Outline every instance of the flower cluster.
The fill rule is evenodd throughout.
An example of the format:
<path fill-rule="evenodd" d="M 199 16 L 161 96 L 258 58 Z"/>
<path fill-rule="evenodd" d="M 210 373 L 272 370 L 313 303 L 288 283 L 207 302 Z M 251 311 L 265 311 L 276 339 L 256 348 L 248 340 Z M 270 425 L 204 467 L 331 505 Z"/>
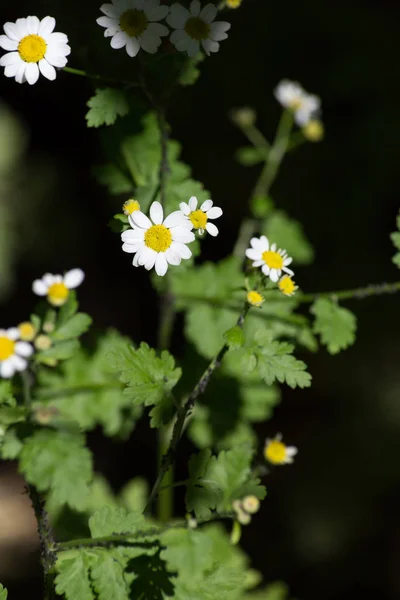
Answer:
<path fill-rule="evenodd" d="M 310 123 L 320 122 L 317 119 L 321 104 L 320 98 L 305 91 L 299 83 L 286 80 L 282 80 L 275 89 L 275 97 L 282 106 L 292 111 L 294 116 L 295 122 L 301 127 L 305 127 Z M 311 135 L 317 133 L 318 126 L 311 128 Z"/>
<path fill-rule="evenodd" d="M 174 211 L 164 218 L 164 211 L 162 206 L 158 201 L 154 201 L 150 207 L 149 216 L 141 212 L 139 202 L 132 200 L 127 201 L 123 207 L 124 213 L 128 215 L 128 221 L 131 228 L 124 231 L 121 235 L 123 252 L 134 254 L 133 261 L 134 267 L 143 266 L 148 270 L 154 269 L 159 276 L 164 276 L 168 269 L 168 265 L 179 265 L 183 259 L 188 259 L 193 255 L 187 245 L 195 240 L 194 229 L 201 235 L 206 231 L 213 236 L 218 235 L 218 228 L 213 224 L 208 222 L 209 219 L 216 219 L 222 215 L 222 208 L 214 207 L 212 200 L 205 200 L 198 209 L 198 201 L 196 197 L 191 197 L 187 203 L 180 203 L 180 210 Z"/>
<path fill-rule="evenodd" d="M 50 315 L 49 320 L 44 320 L 41 327 L 30 321 L 21 322 L 18 326 L 7 329 L 0 329 L 0 378 L 12 378 L 15 373 L 24 371 L 28 365 L 27 359 L 33 355 L 35 348 L 40 351 L 48 350 L 52 346 L 52 341 L 48 335 L 54 328 Z M 67 300 L 71 289 L 78 287 L 84 279 L 84 272 L 80 269 L 72 269 L 63 276 L 46 273 L 42 278 L 34 281 L 31 288 L 35 294 L 41 296 L 47 296 L 47 300 L 52 306 L 61 307 Z"/>
<path fill-rule="evenodd" d="M 170 35 L 170 29 L 160 21 L 165 21 L 173 30 L 170 36 L 170 40 L 177 50 L 187 52 L 188 56 L 193 57 L 197 55 L 202 48 L 207 55 L 219 51 L 219 42 L 226 39 L 230 24 L 223 21 L 215 21 L 218 10 L 216 5 L 209 3 L 202 8 L 200 0 L 193 0 L 188 10 L 178 3 L 172 4 L 171 8 L 160 4 L 160 0 L 112 0 L 112 3 L 103 4 L 100 8 L 104 15 L 97 19 L 97 23 L 105 28 L 104 37 L 111 37 L 111 47 L 115 49 L 125 48 L 128 55 L 132 57 L 136 56 L 140 49 L 152 54 L 156 53 L 162 42 L 162 38 Z"/>
<path fill-rule="evenodd" d="M 236 518 L 240 524 L 245 525 L 249 524 L 251 520 L 251 516 L 256 513 L 257 513 L 260 507 L 260 502 L 257 497 L 253 495 L 249 495 L 241 500 L 234 500 L 232 504 L 233 509 L 236 514 Z"/>
<path fill-rule="evenodd" d="M 289 257 L 286 251 L 282 249 L 278 249 L 275 243 L 270 244 L 267 236 L 263 235 L 259 238 L 254 237 L 250 241 L 250 247 L 246 251 L 246 256 L 253 261 L 253 267 L 261 268 L 262 273 L 270 279 L 273 283 L 277 283 L 280 290 L 285 296 L 292 296 L 298 288 L 295 284 L 292 278 L 294 272 L 288 268 L 293 259 Z M 249 304 L 260 307 L 263 302 L 263 298 L 260 293 L 255 290 L 248 291 L 247 298 Z"/>

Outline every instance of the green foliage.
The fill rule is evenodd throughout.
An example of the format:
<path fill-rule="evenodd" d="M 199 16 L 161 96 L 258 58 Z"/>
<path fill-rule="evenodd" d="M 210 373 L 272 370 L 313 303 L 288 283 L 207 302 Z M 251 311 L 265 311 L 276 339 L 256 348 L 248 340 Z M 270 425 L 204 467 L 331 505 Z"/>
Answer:
<path fill-rule="evenodd" d="M 392 233 L 390 236 L 391 240 L 395 247 L 398 252 L 393 256 L 392 261 L 399 269 L 400 267 L 400 214 L 396 217 L 396 221 L 397 231 Z"/>
<path fill-rule="evenodd" d="M 152 427 L 158 427 L 163 423 L 168 423 L 174 413 L 174 402 L 172 390 L 181 376 L 181 370 L 175 367 L 175 360 L 167 351 L 163 351 L 159 358 L 155 351 L 143 342 L 137 350 L 128 345 L 110 353 L 110 360 L 113 368 L 119 375 L 120 381 L 126 386 L 123 394 L 136 406 L 154 406 L 150 412 Z"/>
<path fill-rule="evenodd" d="M 103 125 L 111 125 L 115 123 L 116 119 L 127 115 L 129 111 L 129 106 L 126 95 L 123 91 L 113 88 L 108 87 L 101 89 L 96 89 L 95 95 L 86 103 L 90 110 L 86 113 L 87 127 L 99 127 Z"/>
<path fill-rule="evenodd" d="M 245 342 L 245 339 L 242 327 L 236 325 L 224 333 L 224 338 L 226 343 L 230 349 L 235 349 L 243 346 Z"/>
<path fill-rule="evenodd" d="M 64 595 L 67 600 L 94 600 L 94 595 L 92 591 L 91 581 L 89 575 L 89 571 L 91 563 L 90 557 L 84 552 L 74 553 L 76 552 L 70 552 L 71 558 L 66 558 L 61 554 L 58 558 L 57 565 L 58 574 L 55 581 L 57 594 Z"/>
<path fill-rule="evenodd" d="M 8 591 L 7 590 L 4 586 L 0 584 L 0 600 L 7 600 L 8 595 Z"/>
<path fill-rule="evenodd" d="M 211 451 L 207 449 L 197 455 L 193 455 L 189 461 L 189 479 L 186 497 L 187 511 L 194 511 L 197 518 L 206 518 L 210 516 L 211 511 L 215 510 L 220 513 L 232 510 L 232 502 L 236 499 L 240 499 L 249 494 L 256 495 L 260 500 L 265 497 L 266 491 L 264 486 L 259 485 L 260 480 L 251 474 L 251 464 L 253 457 L 253 449 L 248 445 L 239 445 L 228 451 L 222 451 L 216 456 L 212 456 Z"/>
<path fill-rule="evenodd" d="M 110 436 L 128 433 L 141 414 L 141 408 L 133 404 L 130 398 L 122 393 L 124 388 L 120 383 L 115 372 L 110 365 L 109 353 L 123 351 L 128 343 L 128 339 L 113 331 L 109 331 L 100 340 L 94 353 L 90 354 L 81 349 L 76 351 L 71 359 L 62 364 L 58 371 L 50 370 L 40 370 L 39 375 L 39 385 L 35 394 L 35 407 L 46 406 L 55 408 L 61 420 L 73 420 L 84 430 L 90 430 L 98 425 L 102 426 L 105 434 Z"/>
<path fill-rule="evenodd" d="M 355 342 L 357 322 L 355 315 L 347 309 L 339 306 L 336 302 L 328 298 L 318 298 L 311 307 L 310 311 L 315 317 L 313 330 L 321 336 L 321 342 L 326 345 L 327 349 L 330 354 L 335 354 L 347 348 Z"/>
<path fill-rule="evenodd" d="M 289 594 L 288 587 L 284 583 L 280 582 L 276 582 L 269 585 L 263 589 L 249 594 L 244 597 L 244 600 L 288 600 Z"/>
<path fill-rule="evenodd" d="M 284 248 L 293 259 L 295 263 L 307 265 L 313 261 L 314 257 L 314 252 L 304 233 L 302 226 L 300 223 L 288 217 L 286 213 L 282 211 L 275 211 L 265 220 L 263 228 L 263 233 L 272 241 L 276 243 L 279 247 Z"/>
<path fill-rule="evenodd" d="M 250 146 L 245 146 L 238 149 L 235 154 L 236 159 L 241 165 L 246 166 L 252 166 L 260 163 L 261 162 L 265 161 L 265 153 L 261 149 Z"/>
<path fill-rule="evenodd" d="M 21 452 L 19 466 L 27 481 L 33 485 L 41 492 L 49 492 L 53 503 L 57 505 L 66 504 L 75 510 L 81 510 L 85 507 L 88 493 L 88 486 L 92 477 L 92 461 L 90 451 L 86 448 L 84 436 L 78 433 L 45 429 L 36 432 L 26 440 Z"/>
<path fill-rule="evenodd" d="M 198 65 L 203 61 L 205 57 L 203 53 L 198 53 L 197 56 L 190 58 L 186 60 L 182 69 L 179 76 L 178 83 L 183 86 L 187 86 L 192 85 L 197 81 L 201 73 Z"/>

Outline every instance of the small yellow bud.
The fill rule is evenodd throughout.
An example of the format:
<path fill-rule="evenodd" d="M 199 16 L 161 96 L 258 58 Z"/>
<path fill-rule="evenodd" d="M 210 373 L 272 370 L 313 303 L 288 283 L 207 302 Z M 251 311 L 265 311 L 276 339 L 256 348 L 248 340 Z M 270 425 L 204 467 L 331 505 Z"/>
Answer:
<path fill-rule="evenodd" d="M 42 425 L 46 425 L 52 422 L 54 418 L 58 416 L 59 412 L 56 407 L 48 406 L 43 406 L 35 409 L 34 414 L 35 419 L 38 423 Z"/>
<path fill-rule="evenodd" d="M 298 286 L 296 286 L 294 281 L 292 280 L 290 276 L 286 275 L 279 280 L 278 285 L 279 288 L 282 293 L 287 296 L 291 296 L 295 293 L 298 288 Z"/>
<path fill-rule="evenodd" d="M 45 331 L 47 333 L 51 333 L 54 331 L 55 327 L 54 323 L 50 322 L 47 322 L 43 324 L 43 331 Z"/>
<path fill-rule="evenodd" d="M 252 291 L 248 292 L 247 296 L 247 300 L 249 304 L 256 307 L 260 307 L 264 301 L 264 299 L 262 295 L 253 289 Z"/>
<path fill-rule="evenodd" d="M 245 128 L 255 124 L 256 118 L 256 113 L 253 108 L 247 107 L 243 107 L 241 108 L 233 109 L 231 112 L 231 117 L 235 124 L 240 127 Z"/>
<path fill-rule="evenodd" d="M 34 343 L 35 346 L 37 350 L 44 351 L 49 349 L 52 345 L 52 341 L 48 336 L 44 335 L 39 335 L 36 339 Z"/>
<path fill-rule="evenodd" d="M 316 119 L 312 119 L 302 129 L 304 137 L 308 140 L 312 142 L 317 142 L 322 140 L 324 136 L 324 126 L 321 121 Z"/>
<path fill-rule="evenodd" d="M 242 1 L 243 0 L 226 0 L 226 4 L 229 8 L 234 9 L 238 8 L 241 5 Z"/>
<path fill-rule="evenodd" d="M 36 334 L 36 328 L 29 322 L 23 322 L 18 325 L 19 334 L 21 340 L 26 341 L 32 341 L 34 338 Z"/>
<path fill-rule="evenodd" d="M 133 199 L 128 199 L 123 205 L 122 209 L 125 215 L 130 215 L 134 212 L 140 210 L 140 206 L 139 202 Z"/>
<path fill-rule="evenodd" d="M 242 502 L 242 505 L 245 512 L 250 514 L 254 514 L 259 511 L 260 506 L 260 502 L 256 496 L 252 495 L 244 498 Z"/>

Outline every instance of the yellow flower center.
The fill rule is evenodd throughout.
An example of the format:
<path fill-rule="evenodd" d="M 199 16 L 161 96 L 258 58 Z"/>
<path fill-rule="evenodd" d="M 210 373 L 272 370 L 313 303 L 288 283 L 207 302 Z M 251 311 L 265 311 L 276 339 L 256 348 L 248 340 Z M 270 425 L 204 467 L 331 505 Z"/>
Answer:
<path fill-rule="evenodd" d="M 132 199 L 128 199 L 123 205 L 123 211 L 125 215 L 129 215 L 138 210 L 140 210 L 140 205 L 138 201 Z"/>
<path fill-rule="evenodd" d="M 265 448 L 264 453 L 265 458 L 272 464 L 281 464 L 285 461 L 286 457 L 286 448 L 285 444 L 277 440 L 273 440 L 268 443 Z"/>
<path fill-rule="evenodd" d="M 38 62 L 44 58 L 47 49 L 47 45 L 42 37 L 34 34 L 30 34 L 30 35 L 23 37 L 18 46 L 18 51 L 23 61 L 30 63 L 34 63 Z"/>
<path fill-rule="evenodd" d="M 324 136 L 324 127 L 321 121 L 315 119 L 309 121 L 303 128 L 303 133 L 306 138 L 310 141 L 315 142 L 320 141 Z"/>
<path fill-rule="evenodd" d="M 24 341 L 32 341 L 35 336 L 36 331 L 33 325 L 29 322 L 22 322 L 18 327 L 20 338 Z"/>
<path fill-rule="evenodd" d="M 209 36 L 211 28 L 209 24 L 197 17 L 191 17 L 186 23 L 184 28 L 186 33 L 193 39 L 197 41 L 201 41 L 207 39 Z"/>
<path fill-rule="evenodd" d="M 261 294 L 256 291 L 249 291 L 247 295 L 247 299 L 249 303 L 251 305 L 259 307 L 263 303 L 264 299 Z"/>
<path fill-rule="evenodd" d="M 189 218 L 193 225 L 195 229 L 204 229 L 207 223 L 208 218 L 207 217 L 206 213 L 201 210 L 197 210 L 190 213 Z"/>
<path fill-rule="evenodd" d="M 148 25 L 148 20 L 144 11 L 136 9 L 129 9 L 122 14 L 120 18 L 120 27 L 128 36 L 133 37 L 139 37 L 146 29 Z"/>
<path fill-rule="evenodd" d="M 296 291 L 297 287 L 292 279 L 288 276 L 285 276 L 279 281 L 278 286 L 282 293 L 289 296 L 293 294 Z"/>
<path fill-rule="evenodd" d="M 242 504 L 243 508 L 247 513 L 251 514 L 255 514 L 259 510 L 260 506 L 260 502 L 256 496 L 248 496 L 243 499 Z"/>
<path fill-rule="evenodd" d="M 47 294 L 48 299 L 51 304 L 55 306 L 59 306 L 63 305 L 66 301 L 70 292 L 64 283 L 55 283 L 49 287 Z"/>
<path fill-rule="evenodd" d="M 275 269 L 282 269 L 284 260 L 282 256 L 278 253 L 273 251 L 266 251 L 262 253 L 262 258 L 268 267 Z"/>
<path fill-rule="evenodd" d="M 242 1 L 243 0 L 227 0 L 226 2 L 228 7 L 234 9 L 234 8 L 238 8 L 241 5 Z"/>
<path fill-rule="evenodd" d="M 146 246 L 158 252 L 164 252 L 171 246 L 172 242 L 172 237 L 171 233 L 169 229 L 163 225 L 153 225 L 146 231 L 144 239 Z"/>
<path fill-rule="evenodd" d="M 294 97 L 289 103 L 289 108 L 295 111 L 300 110 L 303 105 L 303 100 L 299 97 Z"/>
<path fill-rule="evenodd" d="M 4 361 L 11 357 L 14 353 L 15 346 L 15 342 L 6 337 L 2 336 L 4 337 L 0 337 L 0 361 Z"/>

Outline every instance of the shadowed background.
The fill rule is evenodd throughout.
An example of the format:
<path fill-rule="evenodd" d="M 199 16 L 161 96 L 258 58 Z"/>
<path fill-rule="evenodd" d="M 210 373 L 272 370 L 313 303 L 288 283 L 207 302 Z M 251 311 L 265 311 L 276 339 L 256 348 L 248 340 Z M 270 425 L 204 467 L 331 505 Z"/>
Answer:
<path fill-rule="evenodd" d="M 219 53 L 204 61 L 200 81 L 192 88 L 178 91 L 168 115 L 173 137 L 183 143 L 183 158 L 224 211 L 219 238 L 205 240 L 202 257 L 216 261 L 230 253 L 259 168 L 242 168 L 232 159 L 236 149 L 247 142 L 226 116 L 232 106 L 251 105 L 258 111 L 260 129 L 271 139 L 280 111 L 271 91 L 283 77 L 299 80 L 306 89 L 321 96 L 327 137 L 322 144 L 307 144 L 288 157 L 272 192 L 276 205 L 301 222 L 317 253 L 313 266 L 296 269 L 296 279 L 305 291 L 331 290 L 399 279 L 389 238 L 399 206 L 398 185 L 399 144 L 398 27 L 400 12 L 398 2 L 378 1 L 284 3 L 244 0 L 243 7 L 224 16 L 233 26 Z M 243 534 L 243 546 L 267 581 L 285 580 L 298 600 L 396 599 L 400 594 L 400 520 L 398 508 L 400 499 L 400 377 L 398 369 L 398 296 L 386 296 L 349 303 L 359 320 L 358 343 L 340 356 L 304 355 L 314 379 L 312 389 L 300 391 L 283 390 L 283 401 L 270 421 L 258 426 L 259 441 L 282 430 L 286 440 L 300 448 L 295 465 L 276 470 L 267 482 L 268 495 L 261 512 Z M 1 328 L 13 325 L 29 316 L 34 300 L 30 291 L 32 280 L 46 271 L 57 272 L 80 265 L 88 276 L 80 291 L 81 307 L 93 316 L 98 330 L 111 325 L 135 339 L 156 343 L 157 299 L 144 269 L 132 269 L 129 257 L 121 252 L 119 239 L 106 225 L 121 203 L 109 197 L 91 175 L 92 167 L 105 161 L 97 130 L 86 130 L 84 115 L 93 87 L 90 81 L 61 72 L 54 84 L 43 80 L 31 88 L 0 77 L 0 294 Z M 10 598 L 40 598 L 40 575 L 34 529 L 22 483 L 16 480 L 10 465 L 0 465 L 0 580 L 10 587 Z M 30 14 L 56 16 L 57 30 L 68 33 L 73 51 L 68 65 L 101 73 L 110 54 L 128 68 L 132 64 L 123 51 L 113 51 L 97 25 L 98 1 L 58 3 L 42 0 L 19 0 L 18 7 L 4 0 L 0 8 L 0 23 Z M 117 489 L 137 473 L 155 478 L 154 434 L 143 421 L 124 447 L 95 433 L 89 436 L 97 467 Z M 183 469 L 191 448 L 188 442 L 182 446 L 178 469 Z"/>

